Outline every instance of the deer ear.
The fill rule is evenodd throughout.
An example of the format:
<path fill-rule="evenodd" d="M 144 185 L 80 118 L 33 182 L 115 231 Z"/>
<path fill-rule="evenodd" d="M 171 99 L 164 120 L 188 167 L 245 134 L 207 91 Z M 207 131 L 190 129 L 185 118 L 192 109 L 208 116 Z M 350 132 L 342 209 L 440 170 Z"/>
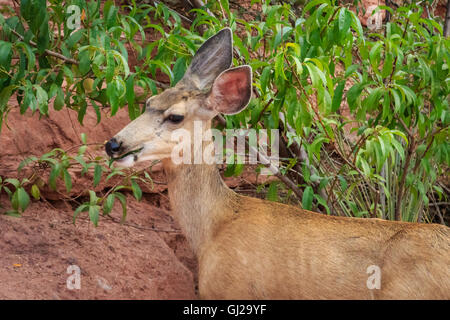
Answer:
<path fill-rule="evenodd" d="M 230 115 L 238 113 L 246 107 L 250 100 L 252 92 L 252 71 L 250 66 L 241 66 L 235 68 L 229 69 L 221 73 L 215 80 L 210 93 L 206 100 L 206 107 L 221 113 Z"/>
<path fill-rule="evenodd" d="M 188 86 L 193 86 L 198 89 L 202 90 L 206 88 L 210 88 L 214 80 L 222 72 L 230 67 L 232 62 L 232 32 L 230 28 L 224 28 L 215 35 L 211 37 L 199 48 L 183 78 L 180 82 Z"/>

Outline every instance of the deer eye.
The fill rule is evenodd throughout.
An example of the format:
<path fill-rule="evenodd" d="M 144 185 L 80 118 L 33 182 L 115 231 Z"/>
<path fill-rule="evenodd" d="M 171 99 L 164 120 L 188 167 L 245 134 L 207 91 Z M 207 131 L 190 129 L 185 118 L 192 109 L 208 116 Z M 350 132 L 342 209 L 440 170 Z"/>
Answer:
<path fill-rule="evenodd" d="M 165 119 L 167 120 L 174 124 L 178 124 L 182 122 L 184 120 L 184 116 L 182 115 L 170 114 L 172 115 L 170 115 Z"/>

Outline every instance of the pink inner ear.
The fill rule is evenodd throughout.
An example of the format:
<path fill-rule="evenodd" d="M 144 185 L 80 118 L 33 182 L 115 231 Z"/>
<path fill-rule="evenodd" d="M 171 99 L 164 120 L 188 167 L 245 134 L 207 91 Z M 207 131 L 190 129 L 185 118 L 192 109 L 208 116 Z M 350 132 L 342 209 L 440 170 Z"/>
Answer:
<path fill-rule="evenodd" d="M 229 72 L 224 74 L 219 78 L 215 84 L 220 93 L 227 96 L 236 97 L 240 96 L 240 93 L 245 90 L 248 82 L 247 73 L 243 72 Z"/>
<path fill-rule="evenodd" d="M 214 83 L 209 101 L 211 107 L 217 111 L 222 113 L 229 114 L 236 113 L 247 104 L 251 94 L 251 84 L 250 73 L 247 68 L 239 68 L 226 71 L 219 76 Z"/>

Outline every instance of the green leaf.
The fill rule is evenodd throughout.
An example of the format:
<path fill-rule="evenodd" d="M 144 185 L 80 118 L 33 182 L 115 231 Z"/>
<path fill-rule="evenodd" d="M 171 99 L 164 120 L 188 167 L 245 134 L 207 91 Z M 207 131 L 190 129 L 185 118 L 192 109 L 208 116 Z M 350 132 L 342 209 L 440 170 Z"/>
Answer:
<path fill-rule="evenodd" d="M 87 144 L 87 137 L 86 133 L 81 133 L 80 138 L 81 136 L 81 141 L 83 144 Z"/>
<path fill-rule="evenodd" d="M 383 44 L 383 42 L 379 41 L 380 42 L 376 42 L 372 48 L 369 53 L 369 57 L 372 68 L 372 69 L 375 73 L 379 74 L 378 65 L 379 67 L 380 54 Z"/>
<path fill-rule="evenodd" d="M 93 223 L 96 228 L 98 226 L 99 216 L 99 211 L 100 207 L 97 205 L 89 206 L 89 217 L 90 219 Z"/>
<path fill-rule="evenodd" d="M 341 8 L 340 10 L 338 19 L 339 23 L 339 30 L 340 38 L 343 39 L 346 34 L 350 31 L 350 26 L 352 17 L 351 16 L 346 8 Z"/>
<path fill-rule="evenodd" d="M 99 183 L 101 178 L 102 172 L 102 166 L 96 163 L 94 171 L 94 175 L 93 186 L 96 187 Z"/>
<path fill-rule="evenodd" d="M 77 161 L 77 162 L 81 164 L 83 168 L 81 172 L 82 177 L 88 170 L 88 166 L 84 160 L 83 159 L 83 155 L 82 157 L 83 152 L 79 152 L 79 154 L 73 158 Z M 79 148 L 81 149 L 83 146 Z M 84 150 L 79 150 L 82 151 Z"/>
<path fill-rule="evenodd" d="M 95 191 L 91 190 L 89 190 L 90 200 L 89 202 L 90 206 L 93 206 L 97 204 L 98 200 L 98 198 Z"/>
<path fill-rule="evenodd" d="M 39 187 L 35 184 L 34 183 L 31 189 L 31 193 L 34 199 L 39 200 L 40 198 L 40 191 Z"/>
<path fill-rule="evenodd" d="M 122 193 L 118 192 L 114 192 L 114 196 L 115 194 L 116 198 L 118 198 L 121 203 L 123 211 L 122 221 L 126 221 L 125 220 L 127 213 L 126 198 Z"/>
<path fill-rule="evenodd" d="M 1 113 L 5 108 L 5 107 L 8 103 L 9 100 L 12 95 L 15 88 L 15 87 L 13 84 L 2 89 L 0 95 L 0 120 L 1 118 Z M 1 121 L 0 123 L 0 129 L 1 127 Z"/>
<path fill-rule="evenodd" d="M 15 44 L 16 46 L 22 48 L 24 52 L 27 57 L 28 66 L 27 68 L 29 72 L 32 72 L 33 71 L 35 66 L 36 60 L 35 54 L 33 52 L 32 48 L 28 45 L 22 42 L 19 42 Z"/>
<path fill-rule="evenodd" d="M 49 186 L 54 190 L 56 190 L 56 180 L 60 173 L 61 169 L 61 164 L 59 163 L 57 163 L 52 166 L 52 168 L 49 178 Z"/>
<path fill-rule="evenodd" d="M 385 57 L 385 58 L 381 75 L 384 78 L 388 77 L 391 73 L 393 69 L 393 57 L 392 53 L 388 52 Z"/>
<path fill-rule="evenodd" d="M 354 85 L 347 91 L 346 95 L 350 111 L 354 111 L 356 108 L 356 102 L 357 98 L 361 95 L 363 88 L 364 90 L 364 85 L 360 83 L 358 83 Z"/>
<path fill-rule="evenodd" d="M 63 171 L 64 179 L 66 190 L 69 194 L 71 192 L 72 188 L 72 181 L 71 176 L 67 170 L 68 169 L 64 169 Z"/>
<path fill-rule="evenodd" d="M 72 49 L 73 46 L 80 41 L 81 38 L 86 30 L 84 29 L 80 29 L 71 33 L 70 35 L 65 41 L 66 44 L 68 49 Z"/>
<path fill-rule="evenodd" d="M 314 1 L 309 1 L 305 6 L 303 10 L 305 12 L 307 12 L 313 8 L 320 4 L 326 4 L 330 5 L 330 1 L 328 0 L 312 0 Z"/>
<path fill-rule="evenodd" d="M 263 70 L 263 71 L 260 78 L 261 91 L 262 89 L 263 93 L 266 93 L 268 86 L 269 81 L 272 69 L 272 67 L 270 66 L 266 66 Z"/>
<path fill-rule="evenodd" d="M 356 32 L 357 32 L 359 39 L 361 39 L 364 45 L 365 39 L 363 29 L 360 21 L 356 14 L 350 10 L 348 11 L 351 16 L 352 20 L 351 25 Z"/>
<path fill-rule="evenodd" d="M 321 89 L 326 86 L 326 81 L 325 77 L 323 73 L 315 64 L 311 63 L 304 63 L 307 68 L 309 72 L 313 86 L 314 88 Z"/>
<path fill-rule="evenodd" d="M 134 197 L 139 201 L 142 199 L 142 191 L 141 189 L 135 180 L 132 180 L 131 183 L 131 185 Z"/>
<path fill-rule="evenodd" d="M 126 98 L 128 105 L 129 116 L 131 120 L 132 120 L 136 119 L 139 115 L 139 108 L 135 106 L 134 82 L 135 74 L 133 74 L 127 79 L 126 84 Z"/>
<path fill-rule="evenodd" d="M 342 100 L 343 92 L 345 85 L 345 80 L 341 80 L 343 81 L 340 81 L 335 90 L 332 102 L 331 112 L 336 112 L 340 107 Z"/>
<path fill-rule="evenodd" d="M 34 87 L 36 90 L 36 98 L 38 102 L 40 113 L 44 115 L 48 115 L 48 97 L 47 93 L 42 87 L 38 85 L 34 85 Z"/>
<path fill-rule="evenodd" d="M 49 35 L 48 16 L 46 10 L 46 4 L 45 0 L 43 3 L 43 7 L 40 8 L 46 13 L 40 17 L 46 17 L 39 22 L 40 24 L 39 33 L 37 39 L 37 45 L 38 53 L 43 54 L 44 52 L 49 46 L 49 44 L 50 40 Z"/>
<path fill-rule="evenodd" d="M 276 181 L 272 181 L 274 182 L 271 182 L 268 189 L 267 196 L 266 196 L 269 201 L 274 201 L 274 202 L 278 201 L 278 182 Z"/>
<path fill-rule="evenodd" d="M 106 55 L 107 62 L 106 73 L 105 79 L 109 87 L 109 84 L 112 80 L 115 73 L 115 66 L 116 68 L 114 56 L 112 52 L 110 51 L 108 51 Z"/>
<path fill-rule="evenodd" d="M 83 99 L 80 103 L 79 109 L 78 112 L 78 120 L 81 125 L 83 125 L 84 118 L 87 112 L 87 102 L 84 100 Z"/>
<path fill-rule="evenodd" d="M 7 186 L 3 185 L 2 187 L 5 192 L 7 193 L 9 198 L 11 199 L 12 195 L 13 195 L 11 191 Z"/>
<path fill-rule="evenodd" d="M 106 216 L 107 215 L 111 212 L 114 205 L 115 199 L 115 194 L 109 194 L 105 201 L 104 200 L 103 207 L 103 212 Z"/>
<path fill-rule="evenodd" d="M 405 152 L 404 148 L 399 141 L 398 141 L 394 138 L 390 140 L 392 145 L 396 150 L 400 156 L 401 160 L 404 161 L 405 159 Z"/>
<path fill-rule="evenodd" d="M 80 52 L 78 56 L 79 62 L 79 70 L 82 76 L 84 76 L 90 69 L 91 63 L 88 49 L 84 51 Z"/>
<path fill-rule="evenodd" d="M 377 88 L 373 89 L 364 101 L 364 105 L 368 108 L 369 111 L 376 110 L 380 104 L 380 98 L 383 93 L 384 89 L 385 88 Z"/>
<path fill-rule="evenodd" d="M 281 77 L 285 80 L 287 80 L 287 78 L 284 71 L 284 53 L 282 52 L 280 53 L 279 53 L 275 59 L 275 78 L 279 78 Z"/>
<path fill-rule="evenodd" d="M 48 93 L 48 99 L 51 99 L 56 96 L 59 86 L 55 83 L 52 83 L 50 87 L 50 89 Z"/>
<path fill-rule="evenodd" d="M 360 67 L 360 65 L 352 64 L 354 65 L 349 66 L 346 70 L 344 77 L 346 78 L 353 74 L 353 73 L 357 72 Z"/>
<path fill-rule="evenodd" d="M 130 71 L 129 68 L 128 63 L 124 56 L 117 51 L 113 50 L 111 51 L 114 57 L 120 61 L 123 69 L 124 75 L 125 78 L 129 76 Z"/>
<path fill-rule="evenodd" d="M 340 182 L 340 185 L 342 189 L 342 191 L 346 191 L 348 187 L 348 185 L 347 181 L 344 177 L 339 175 L 338 178 Z"/>
<path fill-rule="evenodd" d="M 116 114 L 119 108 L 119 100 L 116 87 L 115 82 L 109 82 L 107 86 L 107 91 L 106 91 L 109 101 L 111 105 L 111 114 L 112 116 Z"/>
<path fill-rule="evenodd" d="M 4 213 L 4 214 L 8 216 L 17 217 L 15 218 L 20 218 L 21 216 L 20 212 L 19 212 L 16 210 L 9 210 Z"/>
<path fill-rule="evenodd" d="M 54 109 L 57 111 L 61 110 L 63 107 L 65 103 L 64 98 L 64 93 L 61 87 L 58 87 L 55 100 L 54 101 Z"/>
<path fill-rule="evenodd" d="M 5 70 L 9 70 L 10 68 L 11 61 L 12 55 L 12 43 L 3 41 L 0 41 L 0 66 L 4 68 Z"/>
<path fill-rule="evenodd" d="M 72 71 L 69 67 L 65 66 L 63 66 L 63 70 L 64 74 L 66 77 L 69 84 L 73 83 L 74 79 L 74 76 Z"/>
<path fill-rule="evenodd" d="M 312 206 L 313 200 L 314 192 L 311 186 L 307 186 L 304 191 L 302 199 L 302 205 L 303 209 L 308 210 L 312 210 Z"/>
<path fill-rule="evenodd" d="M 366 176 L 370 176 L 371 172 L 371 169 L 369 165 L 365 159 L 361 157 L 358 157 L 358 161 L 361 166 L 363 170 L 364 175 Z"/>
<path fill-rule="evenodd" d="M 30 198 L 28 194 L 23 187 L 20 187 L 17 191 L 18 203 L 22 211 L 22 212 L 26 210 L 30 202 Z"/>
<path fill-rule="evenodd" d="M 104 8 L 103 13 L 104 13 L 103 17 L 105 21 L 106 25 L 108 29 L 112 27 L 116 24 L 118 8 L 114 6 L 114 1 L 110 0 L 109 0 L 104 4 Z"/>
<path fill-rule="evenodd" d="M 35 156 L 32 156 L 27 158 L 22 161 L 21 162 L 18 167 L 17 171 L 20 172 L 25 167 L 29 165 L 29 164 L 34 162 L 38 160 Z"/>
<path fill-rule="evenodd" d="M 173 79 L 171 85 L 173 86 L 177 84 L 183 77 L 185 73 L 186 69 L 186 61 L 185 57 L 182 57 L 178 58 L 173 68 Z"/>
<path fill-rule="evenodd" d="M 90 99 L 89 99 L 91 103 L 92 107 L 93 107 L 96 114 L 97 120 L 96 125 L 98 125 L 101 121 L 101 114 L 99 106 L 98 106 L 94 100 Z"/>
<path fill-rule="evenodd" d="M 12 208 L 16 211 L 18 211 L 19 207 L 18 192 L 18 188 L 13 194 L 11 200 L 11 204 Z"/>
<path fill-rule="evenodd" d="M 75 211 L 73 217 L 73 224 L 75 224 L 77 216 L 82 212 L 88 211 L 90 207 L 88 204 L 83 204 L 79 206 Z"/>
<path fill-rule="evenodd" d="M 24 114 L 26 111 L 28 107 L 33 113 L 37 110 L 39 105 L 35 95 L 34 95 L 33 91 L 31 87 L 27 87 L 25 91 L 25 97 L 21 106 L 20 114 Z"/>
<path fill-rule="evenodd" d="M 316 195 L 315 193 L 314 197 L 317 201 L 317 203 L 323 206 L 326 210 L 328 215 L 330 215 L 330 210 L 326 201 L 319 195 Z"/>
<path fill-rule="evenodd" d="M 16 189 L 19 188 L 20 184 L 20 181 L 18 179 L 14 178 L 9 178 L 4 180 L 4 183 L 8 183 L 13 185 Z"/>
<path fill-rule="evenodd" d="M 233 45 L 240 50 L 239 51 L 239 52 L 242 57 L 243 57 L 245 62 L 247 62 L 250 60 L 250 56 L 248 50 L 244 45 L 241 40 L 240 37 L 235 34 L 233 34 Z"/>

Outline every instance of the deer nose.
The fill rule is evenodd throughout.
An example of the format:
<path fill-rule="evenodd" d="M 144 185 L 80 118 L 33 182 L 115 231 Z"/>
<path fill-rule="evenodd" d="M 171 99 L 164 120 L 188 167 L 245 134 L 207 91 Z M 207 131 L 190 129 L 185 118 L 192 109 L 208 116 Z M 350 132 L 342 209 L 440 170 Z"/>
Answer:
<path fill-rule="evenodd" d="M 120 143 L 114 138 L 110 139 L 105 145 L 105 150 L 107 154 L 111 157 L 115 156 L 114 155 L 119 153 L 121 147 L 121 143 Z"/>

